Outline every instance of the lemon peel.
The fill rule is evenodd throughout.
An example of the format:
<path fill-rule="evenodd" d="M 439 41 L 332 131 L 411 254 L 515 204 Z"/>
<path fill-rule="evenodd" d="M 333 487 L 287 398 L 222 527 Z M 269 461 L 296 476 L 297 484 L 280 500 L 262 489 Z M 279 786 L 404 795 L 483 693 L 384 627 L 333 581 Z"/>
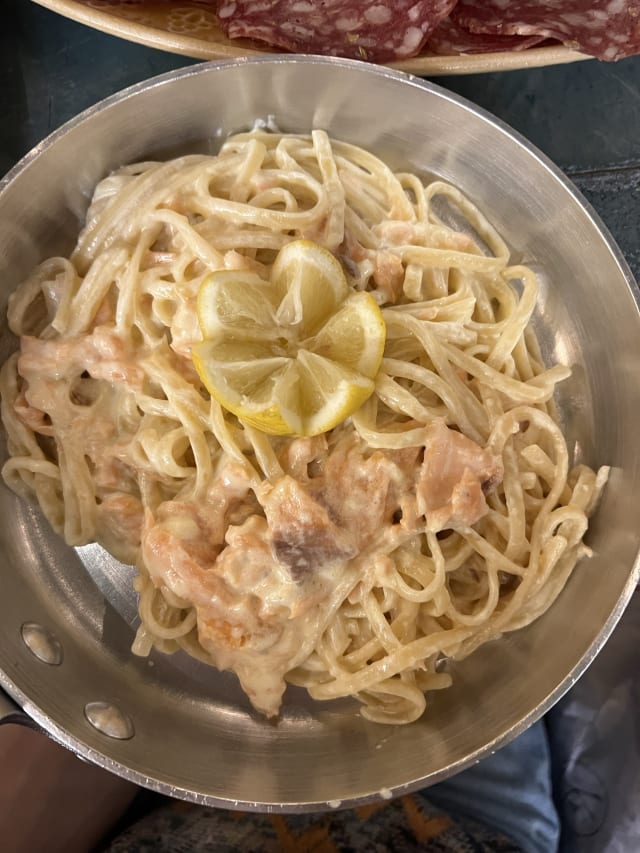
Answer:
<path fill-rule="evenodd" d="M 198 292 L 197 313 L 203 340 L 192 348 L 192 358 L 200 378 L 213 398 L 243 421 L 264 432 L 282 435 L 315 435 L 330 430 L 357 410 L 372 393 L 383 355 L 386 331 L 381 311 L 370 293 L 351 291 L 340 264 L 329 251 L 310 241 L 297 239 L 285 245 L 274 262 L 269 282 L 248 271 L 218 270 L 205 279 Z"/>

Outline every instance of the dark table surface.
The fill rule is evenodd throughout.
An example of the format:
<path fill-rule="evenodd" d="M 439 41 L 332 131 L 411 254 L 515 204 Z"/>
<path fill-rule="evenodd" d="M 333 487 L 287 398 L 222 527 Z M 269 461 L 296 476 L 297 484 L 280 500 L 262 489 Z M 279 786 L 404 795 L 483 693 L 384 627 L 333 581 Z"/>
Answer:
<path fill-rule="evenodd" d="M 640 276 L 640 56 L 609 64 L 591 61 L 539 69 L 488 74 L 434 78 L 436 82 L 486 108 L 526 136 L 570 176 L 595 207 L 615 237 L 638 279 Z M 195 61 L 114 38 L 66 19 L 25 0 L 5 0 L 0 42 L 0 173 L 4 173 L 23 155 L 50 132 L 83 109 L 126 86 Z"/>

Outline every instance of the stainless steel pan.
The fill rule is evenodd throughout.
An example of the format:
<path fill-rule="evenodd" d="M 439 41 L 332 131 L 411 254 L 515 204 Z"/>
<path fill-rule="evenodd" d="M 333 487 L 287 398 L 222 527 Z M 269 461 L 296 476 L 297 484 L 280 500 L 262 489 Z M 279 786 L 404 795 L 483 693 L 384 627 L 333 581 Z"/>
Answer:
<path fill-rule="evenodd" d="M 562 386 L 559 403 L 571 445 L 591 465 L 612 464 L 611 479 L 588 539 L 595 557 L 581 564 L 556 605 L 530 628 L 485 647 L 455 669 L 454 687 L 433 698 L 430 713 L 413 725 L 393 729 L 364 721 L 351 701 L 318 705 L 291 689 L 281 718 L 274 724 L 254 715 L 232 676 L 216 673 L 182 657 L 138 659 L 129 652 L 136 614 L 130 571 L 93 545 L 73 551 L 52 535 L 36 509 L 1 490 L 0 683 L 32 719 L 75 752 L 144 786 L 204 803 L 256 809 L 309 810 L 362 801 L 434 783 L 498 748 L 533 722 L 579 677 L 612 631 L 637 581 L 640 446 L 635 427 L 640 414 L 640 323 L 631 274 L 596 215 L 556 168 L 522 139 L 486 113 L 433 85 L 376 67 L 321 58 L 273 57 L 259 60 L 201 65 L 159 77 L 107 100 L 73 120 L 31 152 L 7 177 L 0 189 L 0 313 L 17 282 L 45 255 L 69 251 L 96 181 L 121 163 L 188 150 L 214 150 L 221 136 L 271 116 L 284 131 L 306 131 L 315 126 L 374 150 L 392 165 L 432 173 L 457 184 L 489 213 L 518 256 L 535 265 L 544 280 L 537 320 L 546 355 L 574 366 L 573 378 Z M 16 346 L 5 328 L 0 339 L 2 359 Z"/>

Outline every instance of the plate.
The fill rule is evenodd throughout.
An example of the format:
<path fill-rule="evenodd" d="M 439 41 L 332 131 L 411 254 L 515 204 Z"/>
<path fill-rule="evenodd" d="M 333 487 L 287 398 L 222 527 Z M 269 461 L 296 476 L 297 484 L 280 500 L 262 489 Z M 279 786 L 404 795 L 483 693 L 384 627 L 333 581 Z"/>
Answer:
<path fill-rule="evenodd" d="M 218 26 L 211 0 L 178 0 L 170 3 L 164 2 L 149 3 L 144 0 L 33 0 L 39 5 L 100 31 L 140 44 L 199 59 L 222 59 L 273 53 L 267 49 L 257 49 L 249 40 L 228 40 Z M 394 68 L 422 76 L 432 76 L 513 70 L 568 63 L 592 58 L 559 45 L 515 51 L 469 55 L 422 55 L 390 64 Z"/>

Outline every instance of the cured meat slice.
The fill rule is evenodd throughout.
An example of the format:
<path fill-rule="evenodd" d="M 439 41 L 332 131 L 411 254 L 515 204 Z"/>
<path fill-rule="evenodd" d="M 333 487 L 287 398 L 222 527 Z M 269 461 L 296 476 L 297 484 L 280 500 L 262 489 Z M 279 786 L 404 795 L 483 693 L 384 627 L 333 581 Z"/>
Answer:
<path fill-rule="evenodd" d="M 431 35 L 426 44 L 427 51 L 440 55 L 473 54 L 510 51 L 521 51 L 534 46 L 545 40 L 543 36 L 534 35 L 529 36 L 477 33 L 471 32 L 450 17 L 441 22 Z"/>
<path fill-rule="evenodd" d="M 602 59 L 612 61 L 640 52 L 640 2 L 636 0 L 505 0 L 461 0 L 456 7 L 454 17 L 457 23 L 475 33 L 531 36 L 536 35 L 557 39 L 567 46 Z"/>
<path fill-rule="evenodd" d="M 418 54 L 431 33 L 456 5 L 457 0 L 218 0 L 217 12 L 220 26 L 229 38 L 247 38 L 264 42 L 271 46 L 299 52 L 348 57 L 376 62 L 390 62 L 414 56 Z"/>

